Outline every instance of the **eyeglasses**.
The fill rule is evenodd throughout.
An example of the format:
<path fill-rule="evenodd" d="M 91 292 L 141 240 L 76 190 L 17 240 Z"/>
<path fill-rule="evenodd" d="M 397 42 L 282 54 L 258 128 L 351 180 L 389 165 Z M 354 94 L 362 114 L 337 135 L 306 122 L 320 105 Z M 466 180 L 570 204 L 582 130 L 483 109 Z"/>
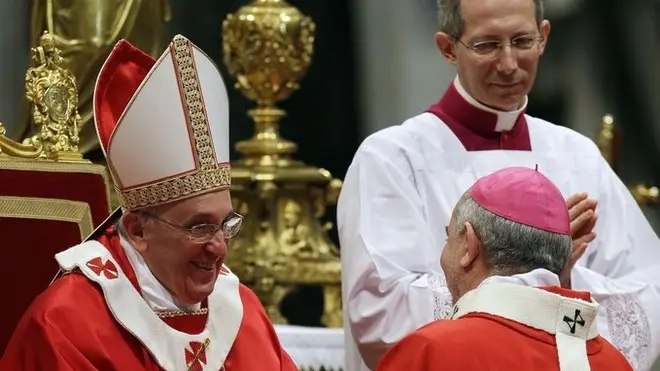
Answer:
<path fill-rule="evenodd" d="M 193 243 L 200 244 L 206 243 L 213 239 L 219 231 L 222 231 L 223 237 L 227 239 L 231 238 L 237 234 L 243 222 L 243 216 L 235 212 L 231 212 L 222 222 L 221 224 L 215 224 L 207 223 L 195 225 L 189 228 L 184 227 L 166 220 L 162 219 L 155 215 L 147 212 L 140 212 L 144 215 L 159 221 L 187 234 L 189 238 Z"/>
<path fill-rule="evenodd" d="M 483 57 L 495 57 L 504 46 L 509 45 L 513 50 L 520 51 L 526 51 L 530 50 L 541 43 L 544 38 L 536 35 L 523 35 L 514 38 L 507 43 L 503 43 L 498 40 L 489 40 L 479 41 L 469 45 L 465 43 L 457 37 L 454 37 L 455 40 L 476 54 Z"/>

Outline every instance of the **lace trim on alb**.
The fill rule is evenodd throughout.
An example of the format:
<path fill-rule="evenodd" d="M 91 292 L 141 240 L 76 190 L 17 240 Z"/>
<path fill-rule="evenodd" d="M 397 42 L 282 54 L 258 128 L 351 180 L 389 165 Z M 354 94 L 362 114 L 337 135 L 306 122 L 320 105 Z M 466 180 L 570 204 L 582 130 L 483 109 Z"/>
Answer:
<path fill-rule="evenodd" d="M 610 340 L 617 349 L 622 352 L 631 364 L 634 370 L 646 370 L 650 369 L 654 361 L 650 356 L 651 333 L 648 319 L 642 306 L 632 295 L 613 295 L 599 300 L 600 310 L 605 312 L 610 332 Z"/>
<path fill-rule="evenodd" d="M 450 318 L 453 312 L 453 305 L 451 295 L 447 286 L 444 275 L 433 275 L 428 278 L 428 285 L 433 294 L 435 304 L 434 311 L 434 320 L 441 319 L 446 319 Z"/>

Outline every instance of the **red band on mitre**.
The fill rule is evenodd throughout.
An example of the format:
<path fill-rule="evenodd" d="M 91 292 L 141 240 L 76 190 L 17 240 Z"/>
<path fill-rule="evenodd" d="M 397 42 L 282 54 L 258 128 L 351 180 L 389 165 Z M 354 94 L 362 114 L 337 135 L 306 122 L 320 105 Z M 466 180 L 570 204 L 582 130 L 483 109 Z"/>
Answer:
<path fill-rule="evenodd" d="M 96 84 L 94 95 L 94 108 L 95 122 L 100 143 L 107 152 L 110 139 L 119 119 L 138 88 L 156 62 L 153 57 L 138 49 L 125 40 L 121 40 L 114 47 L 100 71 Z"/>
<path fill-rule="evenodd" d="M 546 177 L 537 170 L 520 167 L 509 167 L 501 170 L 479 179 L 468 191 L 475 202 L 485 209 L 503 218 L 538 229 L 570 236 L 570 219 L 565 199 L 560 190 Z"/>

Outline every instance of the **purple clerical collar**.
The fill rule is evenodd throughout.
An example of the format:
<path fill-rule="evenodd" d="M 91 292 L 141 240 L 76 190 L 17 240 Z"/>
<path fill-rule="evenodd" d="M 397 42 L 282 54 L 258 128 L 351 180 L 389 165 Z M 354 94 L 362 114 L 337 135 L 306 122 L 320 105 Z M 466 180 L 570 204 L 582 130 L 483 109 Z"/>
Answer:
<path fill-rule="evenodd" d="M 505 112 L 492 109 L 478 102 L 467 93 L 460 83 L 457 77 L 448 88 L 438 103 L 431 106 L 428 111 L 442 120 L 454 133 L 468 151 L 494 150 L 498 149 L 511 150 L 531 150 L 531 146 L 527 124 L 524 113 L 527 105 L 527 96 L 523 105 L 518 110 Z"/>

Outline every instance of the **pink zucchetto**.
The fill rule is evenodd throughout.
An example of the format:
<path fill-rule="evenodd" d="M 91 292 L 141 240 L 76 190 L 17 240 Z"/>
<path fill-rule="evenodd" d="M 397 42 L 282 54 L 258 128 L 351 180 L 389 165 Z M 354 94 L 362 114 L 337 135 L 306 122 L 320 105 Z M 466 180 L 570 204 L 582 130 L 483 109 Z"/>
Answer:
<path fill-rule="evenodd" d="M 564 196 L 551 180 L 536 170 L 522 167 L 510 167 L 495 172 L 478 180 L 468 191 L 475 202 L 485 209 L 505 219 L 542 230 L 567 235 L 571 235 L 569 214 Z"/>

